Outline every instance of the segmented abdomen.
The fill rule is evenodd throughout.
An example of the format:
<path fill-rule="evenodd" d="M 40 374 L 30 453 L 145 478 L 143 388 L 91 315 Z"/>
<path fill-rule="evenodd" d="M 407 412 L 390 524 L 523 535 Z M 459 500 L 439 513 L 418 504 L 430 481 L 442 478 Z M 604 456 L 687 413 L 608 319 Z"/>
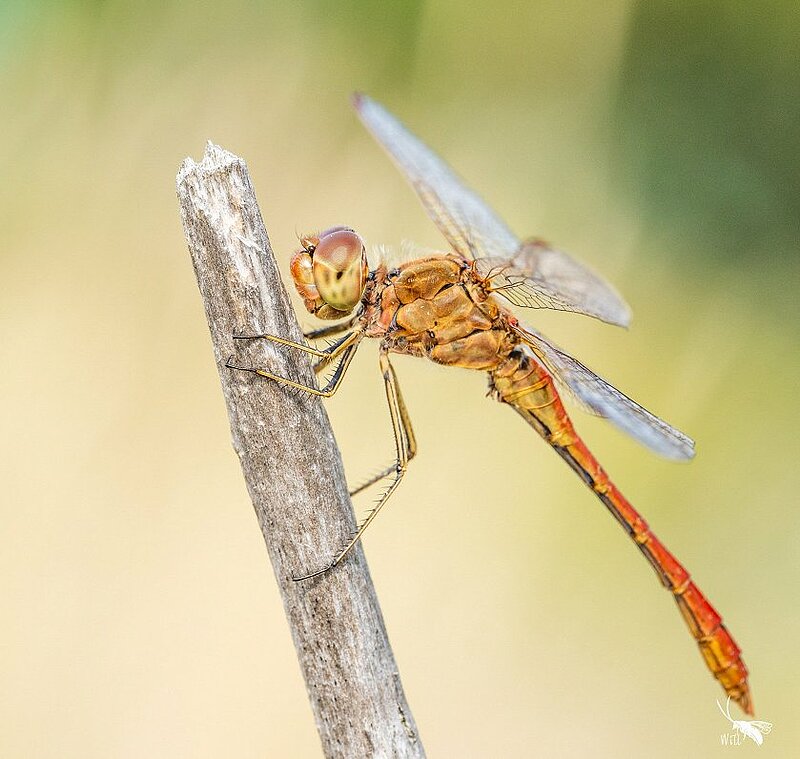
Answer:
<path fill-rule="evenodd" d="M 691 633 L 697 642 L 707 666 L 729 695 L 749 714 L 754 713 L 747 680 L 748 671 L 740 656 L 740 649 L 723 624 L 720 616 L 691 579 L 688 572 L 655 536 L 645 521 L 615 486 L 575 431 L 548 373 L 540 364 L 522 350 L 517 349 L 490 374 L 493 389 L 499 399 L 511 405 L 559 454 L 596 494 L 633 540 L 655 570 L 663 585 L 671 591 Z"/>

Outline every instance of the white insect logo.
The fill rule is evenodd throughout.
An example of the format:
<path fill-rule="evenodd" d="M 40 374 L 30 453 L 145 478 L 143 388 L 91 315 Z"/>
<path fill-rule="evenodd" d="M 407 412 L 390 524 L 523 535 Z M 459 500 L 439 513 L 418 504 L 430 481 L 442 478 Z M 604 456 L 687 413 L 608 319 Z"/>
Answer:
<path fill-rule="evenodd" d="M 735 720 L 731 717 L 729 708 L 731 698 L 729 695 L 724 711 L 717 699 L 717 705 L 720 711 L 731 723 L 734 732 L 738 731 L 743 735 L 749 737 L 758 745 L 762 745 L 764 738 L 763 736 L 769 733 L 773 727 L 772 723 L 758 720 Z"/>

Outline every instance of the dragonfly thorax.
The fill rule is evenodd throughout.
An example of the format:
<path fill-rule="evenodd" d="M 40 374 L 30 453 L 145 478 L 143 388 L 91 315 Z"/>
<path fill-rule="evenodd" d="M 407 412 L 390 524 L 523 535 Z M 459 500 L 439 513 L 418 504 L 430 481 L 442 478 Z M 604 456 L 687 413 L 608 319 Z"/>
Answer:
<path fill-rule="evenodd" d="M 360 303 L 367 282 L 368 270 L 366 251 L 363 241 L 357 233 L 348 227 L 334 227 L 316 235 L 301 237 L 302 248 L 293 255 L 291 263 L 291 273 L 297 289 L 309 311 L 322 319 L 339 319 L 349 314 Z"/>

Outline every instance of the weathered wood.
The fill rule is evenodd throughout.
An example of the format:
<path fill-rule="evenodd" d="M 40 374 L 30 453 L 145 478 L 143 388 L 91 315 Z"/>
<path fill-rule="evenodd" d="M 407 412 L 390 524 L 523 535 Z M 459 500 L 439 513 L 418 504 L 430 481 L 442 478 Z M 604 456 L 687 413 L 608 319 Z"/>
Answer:
<path fill-rule="evenodd" d="M 248 365 L 265 367 L 306 383 L 315 381 L 307 356 L 263 341 L 233 341 L 232 334 L 272 333 L 298 341 L 303 338 L 280 277 L 244 161 L 210 142 L 200 164 L 186 158 L 176 178 L 182 221 L 209 324 L 215 358 L 228 411 L 234 445 L 273 566 L 326 757 L 424 757 L 424 751 L 405 697 L 370 575 L 360 546 L 331 573 L 299 584 L 290 578 L 324 565 L 344 543 L 355 524 L 340 456 L 324 408 L 318 399 L 299 395 L 250 373 L 233 371 L 224 366 L 231 354 Z"/>

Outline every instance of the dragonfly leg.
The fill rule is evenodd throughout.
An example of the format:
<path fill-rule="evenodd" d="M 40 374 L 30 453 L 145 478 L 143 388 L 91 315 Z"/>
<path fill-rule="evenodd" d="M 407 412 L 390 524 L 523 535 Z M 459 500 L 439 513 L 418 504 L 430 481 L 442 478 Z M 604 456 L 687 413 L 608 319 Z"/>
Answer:
<path fill-rule="evenodd" d="M 353 332 L 324 351 L 315 352 L 323 357 L 314 370 L 318 371 L 341 354 L 341 359 L 327 384 L 322 388 L 312 387 L 258 368 L 241 366 L 232 363 L 232 359 L 228 359 L 225 366 L 231 369 L 251 372 L 279 383 L 316 396 L 325 397 L 330 397 L 337 391 L 357 349 L 361 334 L 357 332 Z M 285 341 L 281 338 L 275 338 L 275 341 L 295 347 L 307 349 L 307 347 L 291 341 Z"/>
<path fill-rule="evenodd" d="M 349 345 L 360 337 L 361 333 L 359 330 L 354 330 L 333 343 L 324 350 L 320 350 L 306 344 L 297 342 L 275 335 L 266 334 L 250 335 L 234 335 L 232 339 L 239 340 L 251 340 L 262 339 L 301 351 L 324 360 L 331 360 L 344 351 Z"/>
<path fill-rule="evenodd" d="M 314 340 L 339 334 L 344 331 L 351 328 L 359 320 L 357 315 L 346 321 L 316 329 L 310 330 L 304 333 L 304 338 Z M 314 370 L 316 374 L 320 373 L 329 363 L 329 359 L 323 358 L 314 364 Z"/>
<path fill-rule="evenodd" d="M 296 581 L 306 580 L 323 574 L 336 566 L 350 553 L 391 495 L 400 483 L 406 471 L 408 462 L 413 458 L 417 451 L 416 440 L 411 425 L 410 418 L 402 397 L 396 375 L 388 357 L 388 351 L 382 349 L 379 357 L 389 408 L 396 448 L 396 461 L 378 477 L 371 479 L 370 484 L 394 472 L 394 479 L 364 520 L 362 521 L 353 537 L 326 567 L 306 575 L 292 578 Z M 357 490 L 365 489 L 365 485 Z"/>
<path fill-rule="evenodd" d="M 387 355 L 386 364 L 393 380 L 396 393 L 397 407 L 407 454 L 407 462 L 413 459 L 417 451 L 417 444 L 410 418 L 399 387 L 393 367 L 389 361 Z M 396 461 L 374 475 L 350 492 L 351 497 L 358 494 L 396 471 L 397 465 Z M 382 363 L 380 368 L 386 372 Z"/>
<path fill-rule="evenodd" d="M 315 374 L 318 374 L 329 366 L 332 361 L 353 343 L 357 343 L 360 339 L 361 332 L 353 332 L 346 336 L 340 340 L 333 343 L 327 348 L 322 351 L 322 357 L 314 363 L 313 368 Z M 359 340 L 352 336 L 355 335 L 359 336 Z"/>

